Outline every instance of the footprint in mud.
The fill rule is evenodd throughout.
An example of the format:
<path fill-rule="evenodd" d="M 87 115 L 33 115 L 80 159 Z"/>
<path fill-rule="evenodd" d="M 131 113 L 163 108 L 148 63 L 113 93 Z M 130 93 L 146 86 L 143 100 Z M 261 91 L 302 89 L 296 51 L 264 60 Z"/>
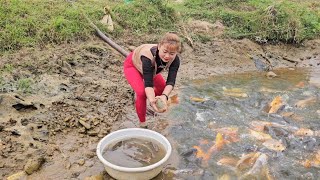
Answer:
<path fill-rule="evenodd" d="M 24 112 L 35 110 L 39 109 L 33 105 L 30 105 L 19 103 L 17 104 L 15 104 L 11 106 L 17 110 L 17 111 Z"/>

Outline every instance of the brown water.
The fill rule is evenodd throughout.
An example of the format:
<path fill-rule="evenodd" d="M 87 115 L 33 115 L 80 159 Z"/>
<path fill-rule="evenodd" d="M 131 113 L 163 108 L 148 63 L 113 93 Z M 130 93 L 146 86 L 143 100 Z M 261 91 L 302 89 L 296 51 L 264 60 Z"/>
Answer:
<path fill-rule="evenodd" d="M 265 72 L 256 72 L 216 77 L 186 83 L 180 95 L 180 104 L 171 111 L 170 118 L 180 123 L 171 127 L 170 133 L 177 144 L 176 148 L 181 157 L 181 163 L 171 172 L 175 178 L 190 179 L 216 179 L 220 178 L 241 179 L 315 179 L 320 178 L 320 92 L 320 69 L 313 69 L 281 70 L 273 71 L 279 76 L 270 80 L 265 76 Z M 278 96 L 282 101 L 281 106 L 275 113 L 270 113 L 270 103 Z M 242 157 L 256 154 L 256 157 L 246 161 Z M 221 145 L 217 137 L 218 133 L 222 134 L 223 140 Z M 203 98 L 203 102 L 194 101 L 191 97 Z M 262 126 L 265 122 L 269 126 Z M 306 99 L 310 101 L 300 101 Z"/>
<path fill-rule="evenodd" d="M 109 162 L 116 165 L 123 167 L 135 168 L 148 166 L 154 164 L 163 159 L 166 153 L 165 149 L 162 144 L 152 139 L 146 138 L 135 138 L 125 139 L 115 143 L 111 145 L 104 150 L 103 157 Z"/>

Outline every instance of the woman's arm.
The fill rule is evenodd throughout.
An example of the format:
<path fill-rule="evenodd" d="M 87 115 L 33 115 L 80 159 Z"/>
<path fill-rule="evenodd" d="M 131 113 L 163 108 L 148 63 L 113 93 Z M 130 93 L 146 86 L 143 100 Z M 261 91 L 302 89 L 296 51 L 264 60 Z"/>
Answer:
<path fill-rule="evenodd" d="M 153 87 L 153 81 L 154 67 L 153 67 L 150 59 L 144 56 L 141 56 L 143 73 L 143 76 L 145 88 L 145 92 L 146 96 L 150 103 L 150 104 L 152 107 L 156 112 L 160 112 L 161 111 L 157 108 L 156 103 L 155 93 Z"/>

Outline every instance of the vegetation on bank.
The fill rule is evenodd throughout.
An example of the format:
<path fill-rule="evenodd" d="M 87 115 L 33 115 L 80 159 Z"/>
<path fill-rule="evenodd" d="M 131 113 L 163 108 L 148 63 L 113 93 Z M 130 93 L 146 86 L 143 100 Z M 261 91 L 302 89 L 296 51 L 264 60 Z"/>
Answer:
<path fill-rule="evenodd" d="M 94 35 L 94 30 L 90 26 L 88 22 L 83 15 L 84 12 L 102 31 L 106 32 L 114 38 L 119 37 L 125 32 L 139 35 L 144 34 L 153 34 L 158 35 L 166 31 L 179 31 L 184 24 L 191 19 L 196 20 L 203 20 L 213 23 L 218 20 L 222 22 L 227 28 L 225 36 L 236 38 L 248 38 L 259 41 L 277 42 L 280 41 L 290 43 L 299 43 L 306 39 L 318 38 L 320 34 L 320 2 L 317 0 L 285 0 L 281 1 L 275 0 L 182 0 L 182 2 L 165 0 L 133 0 L 129 1 L 111 0 L 106 1 L 98 0 L 54 1 L 31 0 L 27 1 L 23 0 L 2 0 L 0 4 L 0 52 L 9 52 L 17 50 L 23 47 L 32 47 L 41 46 L 52 43 L 57 44 L 70 41 L 85 40 Z M 112 17 L 115 22 L 115 30 L 111 32 L 106 29 L 100 22 L 104 14 L 104 6 L 110 7 Z"/>

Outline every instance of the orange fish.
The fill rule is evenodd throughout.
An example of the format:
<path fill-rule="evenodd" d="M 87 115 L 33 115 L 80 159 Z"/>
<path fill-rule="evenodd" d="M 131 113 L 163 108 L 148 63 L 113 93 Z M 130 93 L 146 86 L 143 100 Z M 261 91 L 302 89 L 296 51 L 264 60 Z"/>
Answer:
<path fill-rule="evenodd" d="M 256 131 L 258 131 L 263 132 L 265 129 L 265 127 L 273 125 L 272 124 L 271 122 L 263 121 L 252 121 L 250 124 L 250 128 Z"/>
<path fill-rule="evenodd" d="M 269 114 L 272 113 L 277 113 L 279 109 L 283 106 L 283 101 L 281 96 L 276 96 L 270 104 L 269 103 L 270 108 L 268 112 Z"/>
<path fill-rule="evenodd" d="M 216 145 L 217 150 L 221 150 L 226 143 L 221 133 L 217 133 L 215 147 Z M 209 150 L 210 152 L 211 147 Z"/>
<path fill-rule="evenodd" d="M 280 152 L 284 151 L 287 148 L 279 141 L 274 139 L 270 139 L 266 141 L 263 144 L 263 146 L 267 147 L 269 149 Z"/>
<path fill-rule="evenodd" d="M 295 121 L 303 121 L 304 119 L 302 116 L 298 115 L 293 112 L 284 112 L 280 114 L 284 117 L 288 117 Z"/>
<path fill-rule="evenodd" d="M 211 156 L 213 153 L 218 151 L 221 150 L 226 143 L 224 139 L 223 138 L 223 137 L 219 132 L 216 137 L 216 140 L 214 145 L 209 148 L 207 152 L 203 151 L 200 146 L 193 146 L 193 148 L 197 149 L 196 157 L 198 158 L 202 158 L 202 159 L 206 164 L 207 162 L 211 157 Z"/>
<path fill-rule="evenodd" d="M 239 160 L 238 158 L 230 157 L 224 157 L 220 159 L 217 163 L 219 165 L 229 166 L 233 167 L 237 165 L 237 163 Z"/>
<path fill-rule="evenodd" d="M 171 103 L 173 103 L 178 104 L 179 102 L 178 94 L 176 94 L 170 97 Z"/>
<path fill-rule="evenodd" d="M 295 107 L 302 108 L 304 108 L 313 104 L 317 102 L 317 98 L 315 97 L 309 97 L 309 98 L 302 100 L 301 100 L 296 103 L 295 102 Z"/>
<path fill-rule="evenodd" d="M 306 168 L 307 168 L 313 167 L 320 168 L 320 150 L 318 150 L 316 154 L 311 160 L 308 160 L 308 159 L 303 162 L 302 161 L 302 165 Z"/>
<path fill-rule="evenodd" d="M 217 179 L 220 180 L 231 180 L 232 179 L 230 175 L 226 174 L 223 174 L 222 176 Z"/>
<path fill-rule="evenodd" d="M 294 134 L 294 135 L 301 136 L 314 136 L 315 135 L 314 131 L 313 131 L 310 129 L 305 128 L 301 128 L 297 130 Z"/>
<path fill-rule="evenodd" d="M 239 169 L 241 171 L 248 168 L 252 166 L 257 159 L 261 154 L 260 152 L 253 152 L 242 156 L 239 161 L 238 161 L 236 165 L 237 169 Z"/>
<path fill-rule="evenodd" d="M 250 131 L 250 135 L 256 139 L 261 141 L 265 141 L 273 138 L 268 134 L 265 133 L 252 130 L 248 130 Z"/>
<path fill-rule="evenodd" d="M 240 97 L 244 98 L 248 97 L 248 94 L 243 91 L 243 89 L 239 88 L 234 88 L 228 89 L 225 87 L 223 87 L 223 94 L 227 96 L 235 97 L 239 97 L 240 99 Z"/>
<path fill-rule="evenodd" d="M 295 87 L 302 88 L 306 85 L 305 84 L 303 81 L 301 81 L 295 85 Z"/>
<path fill-rule="evenodd" d="M 238 128 L 236 127 L 223 127 L 225 128 L 221 128 L 215 129 L 215 130 L 220 133 L 225 137 L 225 139 L 231 142 L 238 142 L 240 139 L 238 135 Z"/>
<path fill-rule="evenodd" d="M 206 98 L 194 97 L 191 96 L 190 99 L 191 101 L 196 102 L 204 102 L 208 100 Z"/>
<path fill-rule="evenodd" d="M 288 131 L 293 132 L 297 131 L 299 128 L 294 126 L 282 125 L 278 123 L 273 122 L 261 121 L 252 121 L 250 124 L 250 128 L 255 130 L 256 131 L 264 131 L 265 129 L 265 127 L 278 127 L 284 129 Z"/>
<path fill-rule="evenodd" d="M 193 146 L 193 148 L 195 148 L 197 150 L 196 155 L 197 158 L 202 158 L 202 160 L 206 160 L 205 161 L 209 159 L 210 157 L 208 153 L 204 152 L 201 148 L 202 147 L 197 146 Z"/>
<path fill-rule="evenodd" d="M 250 170 L 240 177 L 240 179 L 257 179 L 257 177 L 264 177 L 268 180 L 272 180 L 274 179 L 270 172 L 268 165 L 268 157 L 267 155 L 262 153 L 257 159 L 253 166 Z"/>

